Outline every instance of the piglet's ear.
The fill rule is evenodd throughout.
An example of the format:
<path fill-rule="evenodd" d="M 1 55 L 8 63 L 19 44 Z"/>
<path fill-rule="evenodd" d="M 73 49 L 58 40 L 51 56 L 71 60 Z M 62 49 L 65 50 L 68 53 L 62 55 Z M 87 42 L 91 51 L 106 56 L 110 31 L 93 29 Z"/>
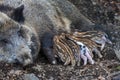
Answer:
<path fill-rule="evenodd" d="M 22 5 L 16 8 L 15 9 L 13 12 L 12 18 L 16 21 L 22 23 L 20 22 L 24 22 L 24 20 L 25 20 L 23 15 L 24 5 Z"/>

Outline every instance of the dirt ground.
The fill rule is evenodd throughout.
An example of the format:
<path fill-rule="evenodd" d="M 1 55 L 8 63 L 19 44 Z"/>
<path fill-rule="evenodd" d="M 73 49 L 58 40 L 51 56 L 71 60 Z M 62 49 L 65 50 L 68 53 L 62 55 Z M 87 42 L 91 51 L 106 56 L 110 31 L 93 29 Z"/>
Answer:
<path fill-rule="evenodd" d="M 107 20 L 108 17 L 101 17 L 104 15 L 96 16 L 98 15 L 94 16 L 94 14 L 95 12 L 93 8 L 96 8 L 96 11 L 98 7 L 92 5 L 91 2 L 90 2 L 86 0 L 76 0 L 73 2 L 73 0 L 69 0 L 72 2 L 77 6 L 81 12 L 83 14 L 93 22 L 97 23 L 95 24 L 97 25 L 91 28 L 95 30 L 100 30 L 98 29 L 105 31 L 109 36 L 113 43 L 113 45 L 107 45 L 103 51 L 102 52 L 102 53 L 104 57 L 101 59 L 100 59 L 96 56 L 94 60 L 95 60 L 95 64 L 93 65 L 88 64 L 85 66 L 80 65 L 82 66 L 71 67 L 70 65 L 66 66 L 65 66 L 61 63 L 60 63 L 56 65 L 52 65 L 42 56 L 39 57 L 35 63 L 31 65 L 26 67 L 22 67 L 21 65 L 13 64 L 8 64 L 1 62 L 0 63 L 0 80 L 120 80 L 120 62 L 117 58 L 113 49 L 114 49 L 115 43 L 120 40 L 120 28 L 119 21 L 115 21 L 115 22 L 113 25 L 110 20 L 110 23 L 108 18 Z M 81 2 L 83 3 L 79 2 L 79 3 L 75 1 L 83 1 Z M 104 18 L 107 22 L 104 23 Z M 29 79 L 31 76 L 32 73 L 32 77 L 33 78 Z M 78 26 L 80 25 L 75 25 Z M 103 9 L 102 7 L 101 9 Z M 26 76 L 27 75 L 29 76 Z"/>
<path fill-rule="evenodd" d="M 28 80 L 25 76 L 27 73 L 28 75 L 32 74 L 40 80 L 112 80 L 110 79 L 116 80 L 120 80 L 118 79 L 112 79 L 114 78 L 118 75 L 120 75 L 120 62 L 118 60 L 112 59 L 111 60 L 105 59 L 99 60 L 101 59 L 97 59 L 94 65 L 91 65 L 89 64 L 85 66 L 79 66 L 81 67 L 75 66 L 77 67 L 71 67 L 70 65 L 66 66 L 61 65 L 63 64 L 52 65 L 46 62 L 48 61 L 43 58 L 39 58 L 37 62 L 32 65 L 25 67 L 21 67 L 23 66 L 15 64 L 13 65 L 14 64 L 10 64 L 2 63 L 1 61 L 0 69 L 1 67 L 0 72 L 0 80 Z M 38 80 L 34 78 L 32 79 L 29 80 Z M 30 77 L 29 75 L 28 78 Z"/>

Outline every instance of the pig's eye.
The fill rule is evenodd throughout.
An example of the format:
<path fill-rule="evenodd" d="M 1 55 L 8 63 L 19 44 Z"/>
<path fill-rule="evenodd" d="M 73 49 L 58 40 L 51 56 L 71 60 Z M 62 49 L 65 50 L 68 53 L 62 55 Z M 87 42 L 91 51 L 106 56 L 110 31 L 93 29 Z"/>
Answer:
<path fill-rule="evenodd" d="M 8 40 L 7 39 L 4 39 L 0 40 L 0 41 L 4 43 L 8 43 Z"/>
<path fill-rule="evenodd" d="M 1 39 L 0 42 L 3 43 L 8 43 L 10 42 L 6 39 Z"/>

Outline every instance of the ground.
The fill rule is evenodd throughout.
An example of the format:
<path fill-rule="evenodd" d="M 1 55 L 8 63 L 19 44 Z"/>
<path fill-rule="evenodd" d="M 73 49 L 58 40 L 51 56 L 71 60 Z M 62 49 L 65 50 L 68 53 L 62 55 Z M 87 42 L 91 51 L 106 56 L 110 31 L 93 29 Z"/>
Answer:
<path fill-rule="evenodd" d="M 14 65 L 7 64 L 5 63 L 1 63 L 0 69 L 1 67 L 0 74 L 0 80 L 27 80 L 27 78 L 29 78 L 31 74 L 34 74 L 35 77 L 41 80 L 110 80 L 116 76 L 120 74 L 120 62 L 116 60 L 112 59 L 114 60 L 100 60 L 102 61 L 98 60 L 94 65 L 87 64 L 89 65 L 83 66 L 77 67 L 79 66 L 74 67 L 74 68 L 69 65 L 68 66 L 64 66 L 61 64 L 56 65 L 52 65 L 48 63 L 45 63 L 45 60 L 41 58 L 41 59 L 37 60 L 39 61 L 30 66 L 24 67 L 23 67 L 19 65 L 19 66 L 14 64 Z M 30 80 L 38 80 L 34 78 L 32 79 Z M 26 79 L 26 74 L 29 75 Z M 114 80 L 116 80 L 115 78 Z"/>
<path fill-rule="evenodd" d="M 102 53 L 104 57 L 101 59 L 97 58 L 97 55 L 94 60 L 95 60 L 95 64 L 93 65 L 87 64 L 86 66 L 82 66 L 82 65 L 78 67 L 79 66 L 74 67 L 70 66 L 71 65 L 65 66 L 61 63 L 60 63 L 56 65 L 51 65 L 44 57 L 40 55 L 39 59 L 33 64 L 29 66 L 25 67 L 20 66 L 22 65 L 12 64 L 8 64 L 1 62 L 0 63 L 0 80 L 119 80 L 120 74 L 120 62 L 117 58 L 114 51 L 114 47 L 116 43 L 116 42 L 120 40 L 120 27 L 119 20 L 117 23 L 117 21 L 113 24 L 110 22 L 109 21 L 107 17 L 101 17 L 104 15 L 96 16 L 95 18 L 94 14 L 93 7 L 97 10 L 97 6 L 93 6 L 89 1 L 87 3 L 87 0 L 75 0 L 78 1 L 82 1 L 82 3 L 80 3 L 76 2 L 76 3 L 71 0 L 68 1 L 71 1 L 78 7 L 82 14 L 83 14 L 93 22 L 94 22 L 99 25 L 97 26 L 95 26 L 94 29 L 100 29 L 107 32 L 109 34 L 111 41 L 112 39 L 113 45 L 106 45 L 105 49 L 102 52 Z M 104 23 L 104 19 L 108 21 Z M 102 25 L 102 27 L 98 26 L 101 25 Z M 87 5 L 87 6 L 84 5 L 88 4 Z M 101 9 L 103 9 L 102 6 Z M 93 1 L 95 0 L 91 0 Z M 77 26 L 79 26 L 78 24 Z"/>

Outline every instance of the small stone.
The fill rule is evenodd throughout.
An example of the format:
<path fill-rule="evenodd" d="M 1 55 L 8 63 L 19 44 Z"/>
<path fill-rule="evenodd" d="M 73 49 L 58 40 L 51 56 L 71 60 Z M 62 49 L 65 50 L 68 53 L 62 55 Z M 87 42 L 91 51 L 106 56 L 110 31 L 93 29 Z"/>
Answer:
<path fill-rule="evenodd" d="M 23 80 L 41 80 L 37 77 L 36 76 L 36 75 L 32 73 L 30 74 L 24 74 L 23 76 Z"/>
<path fill-rule="evenodd" d="M 58 64 L 57 63 L 56 61 L 52 61 L 53 66 L 54 64 Z"/>

